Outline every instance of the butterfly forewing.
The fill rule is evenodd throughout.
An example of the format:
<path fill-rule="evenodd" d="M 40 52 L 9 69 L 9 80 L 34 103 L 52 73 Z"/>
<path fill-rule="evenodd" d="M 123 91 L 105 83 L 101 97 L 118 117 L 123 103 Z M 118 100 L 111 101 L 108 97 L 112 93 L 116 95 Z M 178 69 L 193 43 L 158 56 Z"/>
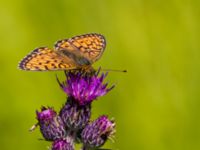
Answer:
<path fill-rule="evenodd" d="M 106 44 L 104 36 L 99 34 L 93 33 L 89 34 L 87 34 L 73 37 L 73 38 L 62 40 L 58 41 L 55 45 L 55 49 L 59 51 L 60 50 L 65 50 L 75 54 L 76 56 L 81 57 L 79 56 L 83 57 L 92 63 L 98 60 L 101 56 L 102 55 L 105 48 Z"/>
<path fill-rule="evenodd" d="M 38 71 L 56 70 L 62 70 L 73 69 L 77 67 L 73 60 L 70 59 L 70 58 L 62 56 L 57 53 L 53 50 L 46 47 L 40 47 L 42 48 L 38 48 L 33 51 L 22 60 L 19 64 L 19 68 L 23 70 Z"/>

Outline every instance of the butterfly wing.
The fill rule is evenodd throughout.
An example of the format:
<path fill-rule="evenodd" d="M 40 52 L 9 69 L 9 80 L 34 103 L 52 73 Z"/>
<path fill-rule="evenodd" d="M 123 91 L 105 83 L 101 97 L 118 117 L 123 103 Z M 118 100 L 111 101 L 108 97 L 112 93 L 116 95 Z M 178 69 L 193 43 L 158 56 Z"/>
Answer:
<path fill-rule="evenodd" d="M 86 34 L 78 36 L 76 36 L 72 38 L 58 41 L 55 45 L 55 49 L 59 51 L 60 50 L 64 50 L 68 51 L 76 56 L 81 58 L 81 57 L 86 59 L 91 63 L 95 62 L 96 61 L 100 58 L 104 51 L 106 44 L 106 42 L 104 36 L 99 34 L 93 33 L 89 34 Z"/>
<path fill-rule="evenodd" d="M 38 71 L 56 70 L 62 70 L 75 69 L 77 66 L 72 59 L 68 58 L 69 57 L 59 55 L 56 51 L 53 50 L 46 47 L 42 47 L 34 50 L 22 60 L 19 64 L 19 68 L 23 70 Z"/>

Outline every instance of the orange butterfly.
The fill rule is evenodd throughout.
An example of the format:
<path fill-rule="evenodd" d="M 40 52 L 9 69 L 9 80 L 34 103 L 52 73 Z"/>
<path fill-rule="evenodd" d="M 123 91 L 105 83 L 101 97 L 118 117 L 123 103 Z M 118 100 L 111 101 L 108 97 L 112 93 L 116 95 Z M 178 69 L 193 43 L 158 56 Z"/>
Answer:
<path fill-rule="evenodd" d="M 68 39 L 61 40 L 56 42 L 54 50 L 46 47 L 41 47 L 34 50 L 23 59 L 19 64 L 19 68 L 23 70 L 32 71 L 45 71 L 62 70 L 81 69 L 88 68 L 92 69 L 91 64 L 92 64 L 100 58 L 104 51 L 106 44 L 106 42 L 104 36 L 99 34 L 93 33 L 73 37 Z"/>

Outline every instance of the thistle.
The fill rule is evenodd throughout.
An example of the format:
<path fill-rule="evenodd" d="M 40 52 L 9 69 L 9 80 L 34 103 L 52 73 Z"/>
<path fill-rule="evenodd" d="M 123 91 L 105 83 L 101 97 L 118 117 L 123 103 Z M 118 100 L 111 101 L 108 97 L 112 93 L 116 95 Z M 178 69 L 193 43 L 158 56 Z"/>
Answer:
<path fill-rule="evenodd" d="M 115 130 L 115 125 L 114 121 L 109 120 L 107 116 L 100 116 L 100 117 L 86 126 L 83 130 L 81 134 L 81 135 L 83 142 L 83 149 L 96 148 L 101 147 L 107 140 L 109 138 L 114 134 Z"/>
<path fill-rule="evenodd" d="M 66 82 L 60 83 L 59 79 L 58 82 L 63 91 L 70 97 L 74 97 L 72 98 L 80 105 L 84 105 L 89 104 L 94 100 L 95 100 L 99 97 L 104 95 L 110 91 L 114 86 L 109 87 L 111 88 L 106 87 L 108 86 L 108 83 L 103 83 L 108 73 L 104 74 L 103 72 L 99 77 L 100 70 L 100 68 L 97 72 L 92 75 L 83 73 L 84 72 L 69 72 L 66 74 L 66 78 L 67 78 Z"/>
<path fill-rule="evenodd" d="M 90 120 L 91 114 L 91 105 L 93 101 L 102 96 L 108 93 L 115 86 L 108 87 L 108 83 L 104 83 L 107 74 L 101 73 L 101 75 L 99 70 L 93 74 L 87 74 L 83 72 L 71 72 L 66 73 L 66 81 L 61 82 L 57 79 L 58 82 L 62 90 L 66 93 L 67 97 L 67 101 L 60 110 L 58 114 L 51 108 L 42 107 L 41 112 L 37 111 L 37 115 L 38 125 L 40 126 L 40 130 L 45 140 L 52 141 L 52 150 L 74 150 L 74 144 L 78 142 L 83 144 L 82 149 L 87 150 L 101 147 L 115 132 L 115 125 L 114 121 L 109 120 L 107 116 L 104 115 L 93 121 Z"/>
<path fill-rule="evenodd" d="M 66 133 L 63 121 L 62 120 L 53 109 L 54 108 L 47 108 L 43 107 L 42 106 L 41 111 L 42 112 L 36 111 L 38 123 L 40 127 L 40 130 L 45 140 L 52 141 L 58 139 L 59 139 L 66 136 Z"/>
<path fill-rule="evenodd" d="M 66 138 L 62 139 L 63 138 L 56 140 L 55 140 L 52 145 L 52 150 L 74 150 L 74 147 L 73 142 L 70 138 Z"/>

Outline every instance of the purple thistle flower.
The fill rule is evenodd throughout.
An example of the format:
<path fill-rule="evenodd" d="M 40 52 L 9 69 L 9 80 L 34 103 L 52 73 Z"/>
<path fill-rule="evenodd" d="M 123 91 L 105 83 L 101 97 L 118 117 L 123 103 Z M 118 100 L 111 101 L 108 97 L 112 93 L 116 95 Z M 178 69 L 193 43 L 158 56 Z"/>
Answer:
<path fill-rule="evenodd" d="M 107 87 L 108 83 L 103 83 L 104 80 L 107 75 L 107 72 L 106 74 L 102 73 L 99 77 L 100 68 L 96 73 L 92 75 L 88 75 L 81 72 L 68 72 L 66 75 L 67 79 L 66 82 L 62 83 L 59 82 L 59 79 L 58 81 L 60 86 L 63 90 L 69 97 L 73 97 L 75 101 L 76 101 L 80 104 L 78 105 L 85 105 L 90 103 L 97 98 L 104 95 L 110 91 L 114 86 L 113 86 L 109 88 Z"/>
<path fill-rule="evenodd" d="M 67 128 L 72 131 L 77 131 L 85 127 L 89 120 L 91 115 L 91 108 L 90 104 L 85 105 L 81 106 L 75 101 L 74 101 L 73 97 L 68 97 L 68 99 L 66 103 L 61 110 L 59 115 L 62 119 L 66 127 Z"/>
<path fill-rule="evenodd" d="M 74 150 L 74 147 L 73 140 L 70 139 L 72 138 L 65 138 L 63 139 L 59 139 L 54 141 L 52 145 L 52 150 Z"/>
<path fill-rule="evenodd" d="M 41 112 L 36 111 L 37 118 L 39 126 L 40 126 L 40 130 L 42 134 L 45 139 L 45 140 L 52 141 L 61 138 L 65 137 L 66 135 L 65 127 L 62 120 L 61 119 L 59 115 L 58 117 L 56 113 L 52 108 L 48 108 L 42 107 L 41 110 Z"/>
<path fill-rule="evenodd" d="M 83 150 L 84 149 L 93 148 L 97 148 L 101 146 L 105 143 L 107 139 L 113 135 L 115 131 L 115 124 L 114 122 L 109 120 L 110 119 L 106 118 L 108 117 L 103 115 L 103 116 L 100 117 L 86 126 L 83 130 L 81 134 L 82 139 L 84 146 Z"/>

